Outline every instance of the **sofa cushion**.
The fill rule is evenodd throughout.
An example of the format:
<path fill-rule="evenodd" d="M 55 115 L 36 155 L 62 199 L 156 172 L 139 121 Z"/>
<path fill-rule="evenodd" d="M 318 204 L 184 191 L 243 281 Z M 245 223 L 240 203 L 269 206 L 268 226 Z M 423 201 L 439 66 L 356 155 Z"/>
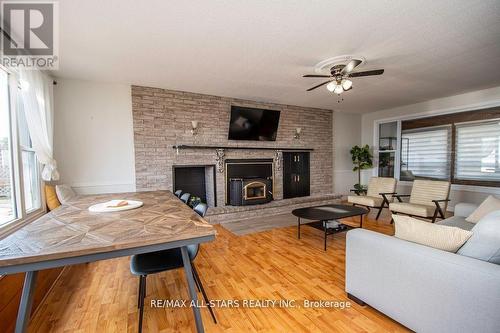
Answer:
<path fill-rule="evenodd" d="M 497 264 L 500 264 L 500 209 L 499 211 L 491 212 L 480 220 L 472 229 L 473 234 L 471 238 L 462 246 L 458 252 L 458 254 L 478 259 Z"/>
<path fill-rule="evenodd" d="M 348 196 L 348 202 L 371 207 L 379 207 L 382 205 L 383 199 L 379 197 L 365 196 Z"/>
<path fill-rule="evenodd" d="M 62 204 L 65 204 L 70 200 L 76 196 L 76 194 L 73 190 L 69 185 L 63 185 L 65 184 L 61 185 L 56 185 L 56 190 L 57 196 L 59 200 Z"/>
<path fill-rule="evenodd" d="M 45 189 L 45 193 L 46 203 L 49 210 L 51 211 L 60 206 L 61 204 L 57 196 L 55 186 L 51 185 L 45 184 L 44 189 Z"/>
<path fill-rule="evenodd" d="M 454 216 L 459 216 L 464 218 L 464 219 L 468 217 L 473 212 L 478 208 L 478 205 L 469 203 L 465 203 L 463 202 L 461 203 L 457 203 L 454 208 Z"/>
<path fill-rule="evenodd" d="M 470 231 L 475 225 L 475 224 L 466 221 L 464 217 L 458 216 L 454 216 L 438 222 L 436 222 L 436 224 L 455 227 L 461 228 L 461 229 Z"/>
<path fill-rule="evenodd" d="M 455 253 L 471 236 L 473 232 L 454 227 L 439 225 L 406 216 L 392 215 L 395 222 L 395 237 L 412 242 L 427 246 L 446 251 Z"/>
<path fill-rule="evenodd" d="M 401 202 L 390 203 L 389 209 L 393 212 L 398 212 L 406 214 L 418 216 L 423 217 L 432 217 L 435 210 L 435 206 L 430 206 L 418 204 L 409 203 Z"/>
<path fill-rule="evenodd" d="M 485 216 L 491 212 L 498 210 L 500 210 L 500 199 L 499 199 L 491 195 L 486 198 L 476 210 L 466 218 L 467 221 L 473 223 L 477 223 L 481 218 Z"/>

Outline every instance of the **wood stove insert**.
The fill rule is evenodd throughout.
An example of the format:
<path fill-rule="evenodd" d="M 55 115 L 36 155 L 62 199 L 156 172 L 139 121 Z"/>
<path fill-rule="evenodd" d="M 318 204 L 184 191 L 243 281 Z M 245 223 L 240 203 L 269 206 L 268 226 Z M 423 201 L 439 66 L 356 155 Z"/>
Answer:
<path fill-rule="evenodd" d="M 266 203 L 273 200 L 273 159 L 245 159 L 241 160 L 226 160 L 226 204 L 235 206 L 259 204 Z"/>
<path fill-rule="evenodd" d="M 272 192 L 272 180 L 259 178 L 252 179 L 232 178 L 229 180 L 230 184 L 230 200 L 229 204 L 235 206 L 262 204 L 271 201 L 273 197 Z"/>

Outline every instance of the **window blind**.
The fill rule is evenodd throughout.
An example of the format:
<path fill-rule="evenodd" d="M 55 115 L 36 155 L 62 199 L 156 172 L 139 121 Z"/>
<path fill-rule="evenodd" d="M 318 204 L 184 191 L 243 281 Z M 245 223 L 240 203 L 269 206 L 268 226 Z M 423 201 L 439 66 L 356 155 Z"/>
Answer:
<path fill-rule="evenodd" d="M 407 130 L 402 132 L 401 151 L 401 175 L 405 175 L 401 180 L 411 180 L 417 177 L 439 179 L 450 179 L 450 168 L 449 164 L 450 156 L 450 138 L 451 126 L 445 127 L 416 129 L 412 130 Z"/>
<path fill-rule="evenodd" d="M 481 123 L 457 125 L 456 132 L 456 155 L 455 178 L 465 180 L 500 181 L 500 121 L 490 122 L 485 123 Z"/>

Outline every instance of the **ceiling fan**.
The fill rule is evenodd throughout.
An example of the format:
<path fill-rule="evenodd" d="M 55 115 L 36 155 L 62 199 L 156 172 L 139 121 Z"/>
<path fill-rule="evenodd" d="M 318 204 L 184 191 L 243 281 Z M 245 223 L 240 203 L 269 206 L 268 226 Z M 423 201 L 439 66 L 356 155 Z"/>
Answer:
<path fill-rule="evenodd" d="M 384 69 L 372 70 L 360 72 L 352 72 L 356 67 L 362 63 L 362 60 L 354 59 L 346 64 L 339 64 L 331 67 L 330 71 L 331 75 L 323 75 L 311 74 L 303 75 L 303 77 L 316 78 L 330 78 L 330 79 L 322 83 L 308 89 L 306 91 L 311 91 L 326 84 L 326 88 L 331 92 L 338 94 L 340 94 L 345 91 L 352 89 L 352 82 L 351 78 L 358 77 L 380 75 L 384 73 Z"/>

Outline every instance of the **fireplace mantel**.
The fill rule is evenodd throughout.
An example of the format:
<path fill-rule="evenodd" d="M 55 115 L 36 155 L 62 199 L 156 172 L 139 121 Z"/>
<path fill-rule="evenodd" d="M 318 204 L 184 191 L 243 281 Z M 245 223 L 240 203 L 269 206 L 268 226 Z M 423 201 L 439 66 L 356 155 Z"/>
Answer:
<path fill-rule="evenodd" d="M 270 150 L 291 151 L 295 151 L 300 152 L 307 151 L 311 151 L 315 150 L 312 148 L 288 147 L 290 148 L 272 147 L 253 147 L 231 146 L 221 146 L 199 145 L 175 145 L 171 147 L 174 149 L 223 149 L 227 150 L 232 149 L 255 150 Z"/>

